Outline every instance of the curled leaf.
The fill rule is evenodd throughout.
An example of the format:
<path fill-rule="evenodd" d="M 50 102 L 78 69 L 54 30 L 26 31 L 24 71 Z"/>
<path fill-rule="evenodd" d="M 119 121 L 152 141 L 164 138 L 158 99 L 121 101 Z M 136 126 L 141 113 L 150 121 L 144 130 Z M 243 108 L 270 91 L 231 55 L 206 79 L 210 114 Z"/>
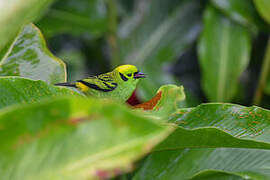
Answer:
<path fill-rule="evenodd" d="M 162 93 L 161 91 L 159 92 L 150 100 L 144 103 L 136 105 L 135 108 L 141 108 L 145 110 L 151 110 L 156 106 L 158 102 L 161 98 Z"/>
<path fill-rule="evenodd" d="M 134 106 L 135 108 L 139 108 L 145 110 L 152 110 L 152 114 L 153 112 L 155 115 L 163 117 L 171 114 L 177 110 L 179 102 L 184 100 L 185 98 L 184 88 L 183 86 L 171 85 L 163 85 L 165 86 L 161 86 L 154 97 L 150 100 L 144 103 Z"/>

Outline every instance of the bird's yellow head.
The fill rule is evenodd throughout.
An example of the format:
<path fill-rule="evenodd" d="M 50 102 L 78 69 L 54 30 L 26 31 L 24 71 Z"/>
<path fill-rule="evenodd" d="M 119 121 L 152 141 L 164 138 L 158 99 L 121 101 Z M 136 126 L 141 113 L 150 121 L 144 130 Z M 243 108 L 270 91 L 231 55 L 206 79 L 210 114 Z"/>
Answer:
<path fill-rule="evenodd" d="M 144 73 L 140 72 L 139 71 L 136 66 L 132 65 L 121 65 L 121 66 L 116 67 L 114 71 L 119 74 L 119 77 L 124 81 L 136 81 L 141 78 L 145 78 L 145 77 Z"/>

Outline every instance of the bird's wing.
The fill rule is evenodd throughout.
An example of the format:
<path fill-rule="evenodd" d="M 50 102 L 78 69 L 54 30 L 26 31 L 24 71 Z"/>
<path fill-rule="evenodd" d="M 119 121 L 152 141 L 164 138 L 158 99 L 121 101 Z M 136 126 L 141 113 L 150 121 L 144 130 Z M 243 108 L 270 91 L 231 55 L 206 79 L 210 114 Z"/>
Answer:
<path fill-rule="evenodd" d="M 81 80 L 77 81 L 83 84 L 92 89 L 93 89 L 104 92 L 108 92 L 112 91 L 117 87 L 117 83 L 115 82 L 111 73 L 107 73 L 96 76 L 92 76 L 88 78 Z"/>

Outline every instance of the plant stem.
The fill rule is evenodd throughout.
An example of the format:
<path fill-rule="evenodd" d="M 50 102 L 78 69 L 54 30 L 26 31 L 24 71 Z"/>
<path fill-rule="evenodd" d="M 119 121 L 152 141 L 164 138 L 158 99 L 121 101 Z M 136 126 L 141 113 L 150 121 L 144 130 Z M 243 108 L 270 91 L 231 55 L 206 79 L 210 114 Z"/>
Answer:
<path fill-rule="evenodd" d="M 111 58 L 112 66 L 114 67 L 120 64 L 120 56 L 118 44 L 117 31 L 117 13 L 116 0 L 107 0 L 107 4 L 108 20 L 108 32 L 107 39 L 111 49 Z"/>
<path fill-rule="evenodd" d="M 270 38 L 269 36 L 268 41 L 265 54 L 263 61 L 263 62 L 260 75 L 259 83 L 257 88 L 255 94 L 253 101 L 253 102 L 255 105 L 259 105 L 261 102 L 262 97 L 263 95 L 263 91 L 267 80 L 268 74 L 269 76 L 270 62 Z"/>

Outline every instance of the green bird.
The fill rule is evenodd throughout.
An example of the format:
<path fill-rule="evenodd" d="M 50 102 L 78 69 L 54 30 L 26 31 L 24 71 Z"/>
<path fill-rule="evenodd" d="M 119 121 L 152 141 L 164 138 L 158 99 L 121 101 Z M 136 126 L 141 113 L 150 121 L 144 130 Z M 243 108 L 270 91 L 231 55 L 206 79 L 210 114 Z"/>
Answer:
<path fill-rule="evenodd" d="M 123 65 L 116 67 L 113 71 L 95 76 L 91 76 L 85 79 L 79 80 L 75 82 L 68 82 L 55 84 L 55 85 L 72 87 L 76 88 L 84 94 L 88 96 L 91 96 L 99 98 L 108 98 L 123 102 L 127 101 L 130 96 L 131 96 L 137 85 L 137 84 L 141 78 L 145 78 L 145 74 L 139 71 L 136 66 L 132 65 Z"/>

